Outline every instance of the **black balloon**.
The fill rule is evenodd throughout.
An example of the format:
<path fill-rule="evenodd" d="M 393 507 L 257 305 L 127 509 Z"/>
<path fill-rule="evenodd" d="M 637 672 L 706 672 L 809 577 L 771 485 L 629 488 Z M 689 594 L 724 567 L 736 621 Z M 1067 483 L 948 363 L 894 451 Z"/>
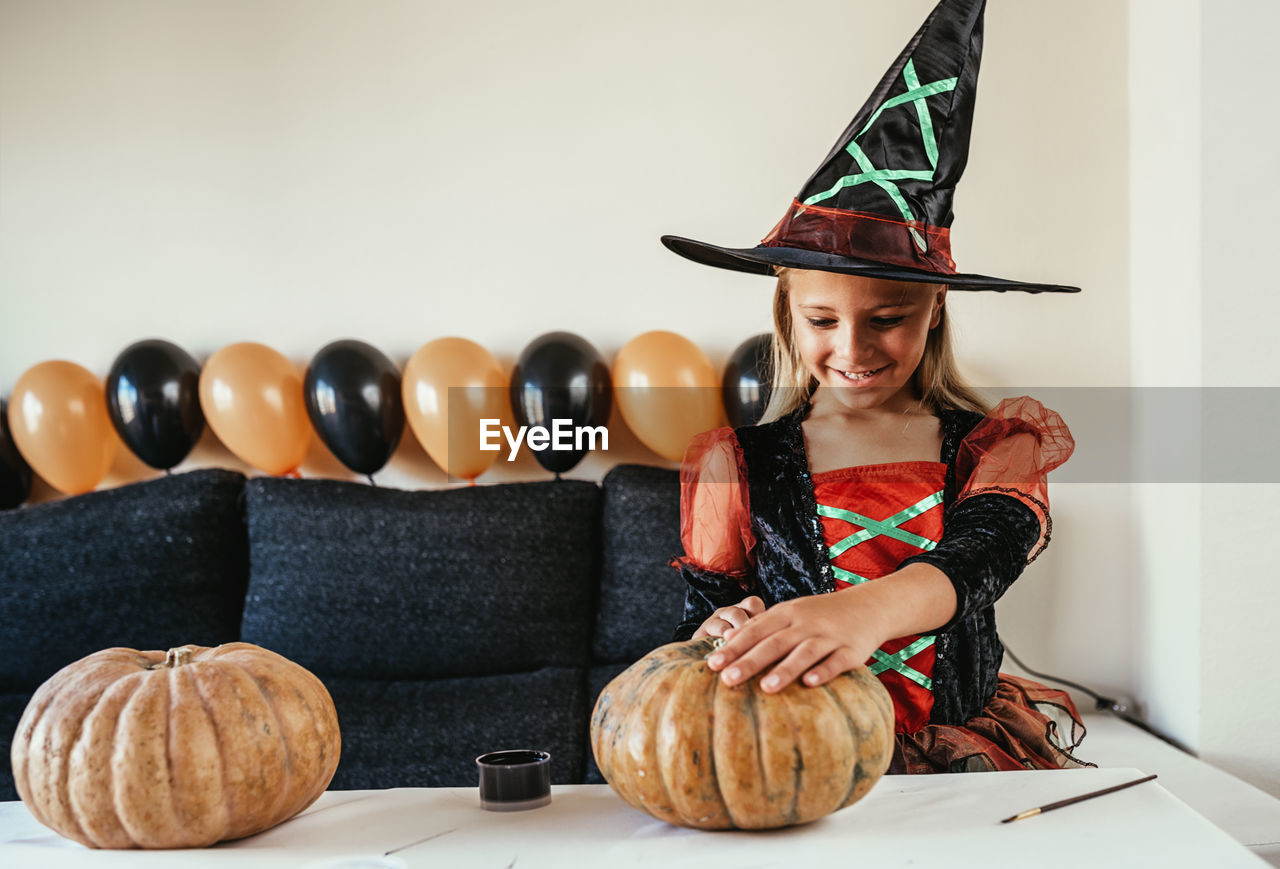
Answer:
<path fill-rule="evenodd" d="M 574 428 L 606 426 L 612 405 L 612 388 L 610 372 L 602 356 L 589 342 L 572 333 L 560 331 L 545 334 L 532 341 L 520 354 L 510 379 L 510 395 L 512 407 L 519 425 L 543 427 L 551 431 L 557 420 L 567 420 L 561 425 Z M 545 449 L 533 452 L 539 464 L 548 471 L 558 474 L 573 468 L 589 450 L 590 442 L 586 437 L 574 438 L 575 446 L 571 449 Z"/>
<path fill-rule="evenodd" d="M 125 349 L 115 360 L 106 381 L 106 396 L 109 415 L 115 428 L 129 449 L 144 462 L 154 468 L 168 470 L 185 459 L 202 434 L 205 422 L 198 395 L 200 365 L 180 347 L 166 341 L 153 339 L 136 342 Z"/>
<path fill-rule="evenodd" d="M 0 400 L 0 509 L 9 509 L 20 505 L 30 494 L 32 483 L 32 471 L 17 449 L 10 435 L 7 413 L 7 404 Z"/>
<path fill-rule="evenodd" d="M 358 340 L 340 340 L 326 345 L 313 358 L 305 376 L 304 393 L 308 415 L 315 430 L 325 444 L 345 466 L 356 472 L 371 475 L 387 463 L 402 437 L 405 421 L 399 371 L 386 356 L 372 346 Z"/>
<path fill-rule="evenodd" d="M 754 425 L 760 420 L 768 403 L 771 391 L 770 361 L 771 357 L 771 335 L 759 334 L 748 339 L 738 346 L 727 363 L 722 382 L 722 398 L 727 415 L 732 426 Z"/>

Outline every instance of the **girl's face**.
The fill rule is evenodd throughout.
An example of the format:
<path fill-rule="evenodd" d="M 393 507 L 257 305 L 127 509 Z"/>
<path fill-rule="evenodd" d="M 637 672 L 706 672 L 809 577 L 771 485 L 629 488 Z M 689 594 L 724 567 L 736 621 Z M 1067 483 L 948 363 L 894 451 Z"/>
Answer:
<path fill-rule="evenodd" d="M 919 398 L 912 388 L 911 379 L 923 356 L 929 331 L 938 325 L 946 286 L 889 281 L 813 270 L 791 270 L 786 277 L 795 346 L 805 366 L 820 385 L 814 401 L 833 399 L 850 409 L 908 410 Z"/>

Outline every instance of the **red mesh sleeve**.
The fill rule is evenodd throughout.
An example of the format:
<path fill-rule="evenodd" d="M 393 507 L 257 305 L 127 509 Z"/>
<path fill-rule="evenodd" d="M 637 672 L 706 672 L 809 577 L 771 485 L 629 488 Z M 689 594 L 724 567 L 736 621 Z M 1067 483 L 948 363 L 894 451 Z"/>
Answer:
<path fill-rule="evenodd" d="M 961 489 L 957 500 L 987 492 L 1001 492 L 1017 498 L 1034 511 L 1041 525 L 1041 535 L 1028 557 L 1028 564 L 1048 545 L 1052 528 L 1047 491 L 1047 474 L 1065 462 L 1074 451 L 1074 441 L 1065 423 L 1058 414 L 1031 398 L 1023 397 L 1002 400 L 963 440 L 958 449 L 956 471 Z"/>
<path fill-rule="evenodd" d="M 751 531 L 746 473 L 741 449 L 731 428 L 725 427 L 696 435 L 688 445 L 681 469 L 681 539 L 686 555 L 675 563 L 685 563 L 699 569 L 734 576 L 743 576 L 750 563 L 750 553 L 755 541 Z"/>

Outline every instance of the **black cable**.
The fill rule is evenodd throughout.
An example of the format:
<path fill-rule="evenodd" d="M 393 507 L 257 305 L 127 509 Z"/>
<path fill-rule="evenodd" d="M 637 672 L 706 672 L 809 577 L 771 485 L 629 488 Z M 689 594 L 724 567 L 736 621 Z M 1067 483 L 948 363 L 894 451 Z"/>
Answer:
<path fill-rule="evenodd" d="M 1082 685 L 1068 680 L 1039 672 L 1032 669 L 1021 661 L 1002 639 L 1002 645 L 1006 654 L 1022 669 L 1032 676 L 1072 687 L 1091 697 L 1100 705 L 1096 708 L 1102 709 L 1104 703 L 1108 706 L 1119 705 L 1112 699 L 1103 697 Z"/>
<path fill-rule="evenodd" d="M 1084 686 L 1069 680 L 1036 671 L 1024 664 L 1002 639 L 1001 642 L 1005 652 L 1022 670 L 1034 677 L 1073 688 L 1094 699 L 1096 710 L 1105 710 L 1185 753 L 1195 756 L 1191 750 L 1174 739 L 1153 728 L 1145 722 L 1130 714 L 1126 705 L 1113 698 L 1104 697 Z"/>

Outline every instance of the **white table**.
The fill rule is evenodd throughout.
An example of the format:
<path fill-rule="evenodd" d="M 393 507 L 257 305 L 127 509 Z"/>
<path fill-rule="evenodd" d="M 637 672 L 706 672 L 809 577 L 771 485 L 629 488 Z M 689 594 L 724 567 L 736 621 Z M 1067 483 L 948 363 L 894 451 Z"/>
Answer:
<path fill-rule="evenodd" d="M 691 831 L 663 824 L 623 803 L 607 786 L 555 786 L 550 806 L 525 812 L 497 813 L 481 810 L 475 788 L 410 789 L 327 792 L 303 814 L 258 836 L 201 850 L 154 852 L 90 851 L 40 826 L 20 803 L 0 803 L 0 867 L 191 867 L 321 867 L 340 857 L 392 855 L 408 867 L 574 867 L 690 869 L 767 867 L 1016 867 L 1149 866 L 1172 867 L 1259 867 L 1267 864 L 1164 789 L 1158 780 L 1012 824 L 1000 824 L 1000 819 L 1031 807 L 1143 776 L 1134 768 L 885 777 L 863 801 L 810 825 L 760 833 Z"/>

